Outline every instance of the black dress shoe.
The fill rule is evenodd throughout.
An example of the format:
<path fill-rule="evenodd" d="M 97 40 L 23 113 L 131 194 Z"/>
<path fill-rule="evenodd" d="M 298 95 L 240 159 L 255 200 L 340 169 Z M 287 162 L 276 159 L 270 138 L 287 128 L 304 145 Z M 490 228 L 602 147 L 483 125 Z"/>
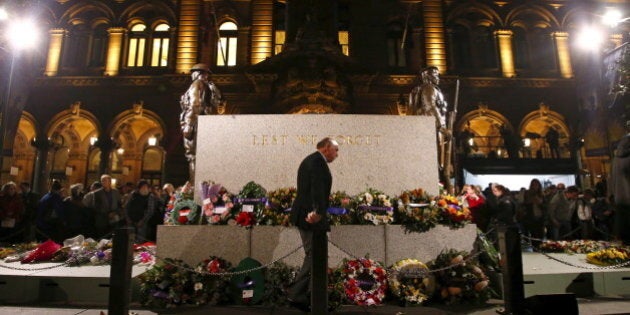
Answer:
<path fill-rule="evenodd" d="M 304 312 L 310 312 L 311 310 L 310 305 L 305 303 L 297 302 L 289 299 L 288 301 L 290 306 Z"/>

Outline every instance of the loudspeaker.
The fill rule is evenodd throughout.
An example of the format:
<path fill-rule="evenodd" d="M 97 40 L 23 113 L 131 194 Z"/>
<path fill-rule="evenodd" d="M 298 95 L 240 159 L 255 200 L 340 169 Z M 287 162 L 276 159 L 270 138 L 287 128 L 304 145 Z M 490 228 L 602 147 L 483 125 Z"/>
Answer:
<path fill-rule="evenodd" d="M 571 293 L 565 294 L 555 294 L 537 295 L 526 298 L 525 303 L 526 309 L 532 314 L 541 315 L 545 314 L 562 315 L 577 315 L 579 314 L 577 301 L 575 295 Z"/>

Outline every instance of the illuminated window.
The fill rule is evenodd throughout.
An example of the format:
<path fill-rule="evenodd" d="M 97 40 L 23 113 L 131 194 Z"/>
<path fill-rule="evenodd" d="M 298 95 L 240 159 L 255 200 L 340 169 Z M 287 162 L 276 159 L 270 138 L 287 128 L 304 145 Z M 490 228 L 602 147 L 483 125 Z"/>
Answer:
<path fill-rule="evenodd" d="M 93 30 L 90 40 L 91 40 L 90 45 L 89 61 L 88 62 L 90 67 L 100 67 L 105 65 L 106 54 L 108 41 L 107 25 L 101 24 Z"/>
<path fill-rule="evenodd" d="M 276 55 L 280 53 L 281 53 L 284 44 L 286 39 L 285 40 L 286 32 L 283 30 L 277 30 L 276 32 L 275 30 L 274 49 L 274 54 Z"/>
<path fill-rule="evenodd" d="M 142 24 L 136 24 L 131 28 L 131 32 L 129 38 L 128 54 L 127 65 L 129 67 L 142 67 L 144 64 L 144 60 L 146 41 L 146 25 Z"/>
<path fill-rule="evenodd" d="M 217 45 L 217 66 L 236 66 L 237 48 L 237 31 L 238 29 L 236 24 L 232 22 L 223 22 L 219 28 L 220 38 Z"/>
<path fill-rule="evenodd" d="M 338 33 L 338 37 L 339 43 L 341 47 L 341 50 L 344 55 L 349 56 L 349 32 L 347 31 L 339 31 Z"/>
<path fill-rule="evenodd" d="M 151 67 L 166 67 L 168 64 L 169 38 L 169 32 L 170 27 L 166 24 L 160 24 L 155 27 L 153 35 L 152 43 L 151 62 Z"/>
<path fill-rule="evenodd" d="M 403 37 L 402 39 L 403 30 L 400 25 L 396 24 L 390 26 L 387 34 L 387 41 L 388 63 L 389 67 L 405 67 L 407 63 L 406 62 L 406 56 L 402 44 Z"/>

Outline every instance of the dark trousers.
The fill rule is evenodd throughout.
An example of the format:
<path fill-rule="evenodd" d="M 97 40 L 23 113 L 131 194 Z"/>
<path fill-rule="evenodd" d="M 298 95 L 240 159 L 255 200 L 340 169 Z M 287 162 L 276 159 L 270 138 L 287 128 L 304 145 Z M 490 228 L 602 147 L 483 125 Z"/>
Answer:
<path fill-rule="evenodd" d="M 310 283 L 312 264 L 312 241 L 313 231 L 307 230 L 299 229 L 300 235 L 304 249 L 305 255 L 303 263 L 299 273 L 298 273 L 294 282 L 288 290 L 288 298 L 296 302 L 306 304 L 310 304 Z"/>
<path fill-rule="evenodd" d="M 615 212 L 616 234 L 618 238 L 622 241 L 624 245 L 630 245 L 630 205 L 624 205 L 618 204 L 616 207 Z"/>

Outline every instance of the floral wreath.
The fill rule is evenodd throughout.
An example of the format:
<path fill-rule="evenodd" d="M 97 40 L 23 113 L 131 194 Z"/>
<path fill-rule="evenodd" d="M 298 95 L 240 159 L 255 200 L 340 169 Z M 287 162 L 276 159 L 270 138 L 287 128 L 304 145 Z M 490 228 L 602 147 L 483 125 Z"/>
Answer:
<path fill-rule="evenodd" d="M 194 202 L 193 191 L 193 187 L 188 181 L 170 200 L 164 215 L 164 221 L 165 225 L 176 225 L 195 224 L 199 224 L 200 218 L 201 220 L 200 207 Z"/>
<path fill-rule="evenodd" d="M 472 218 L 471 214 L 468 208 L 463 206 L 463 205 L 459 199 L 452 195 L 442 195 L 435 200 L 435 206 L 437 206 L 439 212 L 438 223 L 448 226 L 454 229 L 459 228 L 466 226 L 466 224 L 471 222 Z"/>
<path fill-rule="evenodd" d="M 438 222 L 439 212 L 437 208 L 431 206 L 431 197 L 422 188 L 404 191 L 399 197 L 399 200 L 397 210 L 398 219 L 405 228 L 406 232 L 425 232 L 435 227 L 436 223 Z"/>
<path fill-rule="evenodd" d="M 421 304 L 429 299 L 433 295 L 435 288 L 435 280 L 433 276 L 426 265 L 418 260 L 414 259 L 404 259 L 395 263 L 390 270 L 388 278 L 391 293 L 404 303 L 417 304 Z"/>
<path fill-rule="evenodd" d="M 171 224 L 177 225 L 198 224 L 201 217 L 199 207 L 193 199 L 181 199 L 176 202 L 170 215 L 170 220 Z"/>
<path fill-rule="evenodd" d="M 604 241 L 586 240 L 560 241 L 547 240 L 542 242 L 539 246 L 539 250 L 546 252 L 564 252 L 570 254 L 575 254 L 577 253 L 586 254 L 607 249 L 607 248 L 614 247 L 612 243 Z"/>
<path fill-rule="evenodd" d="M 181 260 L 167 258 L 157 263 L 151 268 L 139 276 L 140 282 L 140 298 L 142 305 L 161 308 L 171 308 L 182 304 L 189 303 L 193 288 L 190 284 L 190 272 L 183 268 L 181 269 L 177 266 L 190 267 Z"/>
<path fill-rule="evenodd" d="M 330 219 L 331 225 L 340 225 L 355 224 L 355 211 L 356 205 L 355 200 L 344 191 L 336 191 L 329 196 L 329 203 L 330 205 L 327 212 Z"/>
<path fill-rule="evenodd" d="M 344 275 L 343 283 L 346 296 L 349 300 L 358 305 L 377 305 L 381 304 L 386 295 L 387 287 L 387 271 L 377 262 L 367 258 L 352 260 L 345 260 L 342 266 Z"/>
<path fill-rule="evenodd" d="M 447 304 L 452 304 L 466 302 L 470 302 L 480 304 L 490 299 L 491 291 L 488 286 L 489 282 L 488 278 L 483 271 L 475 262 L 467 260 L 466 257 L 470 256 L 467 252 L 450 249 L 441 252 L 436 259 L 429 264 L 430 270 L 440 270 L 435 272 L 436 282 L 436 288 L 439 293 L 435 296 Z"/>
<path fill-rule="evenodd" d="M 234 208 L 234 204 L 232 200 L 232 194 L 227 191 L 222 185 L 204 181 L 201 185 L 202 205 L 202 209 L 203 215 L 208 224 L 219 225 L 226 224 L 233 219 L 232 209 Z"/>
<path fill-rule="evenodd" d="M 608 266 L 622 264 L 626 263 L 630 261 L 630 252 L 623 248 L 609 248 L 602 250 L 593 252 L 586 255 L 586 261 L 589 263 L 598 265 L 603 266 Z"/>
<path fill-rule="evenodd" d="M 213 274 L 226 272 L 230 270 L 232 266 L 228 261 L 216 256 L 212 256 L 200 262 L 199 262 L 195 268 L 195 272 L 191 274 L 191 281 L 193 285 L 193 291 L 190 303 L 197 305 L 201 305 L 206 304 L 215 305 L 228 301 L 227 295 L 225 293 L 229 285 L 229 278 L 217 276 Z"/>
<path fill-rule="evenodd" d="M 242 189 L 234 199 L 235 207 L 239 211 L 236 217 L 236 221 L 239 226 L 250 227 L 256 224 L 262 217 L 264 208 L 267 201 L 266 194 L 266 190 L 260 185 L 250 180 Z"/>
<path fill-rule="evenodd" d="M 289 216 L 293 202 L 297 196 L 297 189 L 293 187 L 289 187 L 285 188 L 281 188 L 267 193 L 267 202 L 261 216 L 259 224 L 264 225 L 276 225 L 289 226 Z"/>
<path fill-rule="evenodd" d="M 371 224 L 376 225 L 389 224 L 394 221 L 393 215 L 394 209 L 390 197 L 382 192 L 372 188 L 368 188 L 365 192 L 361 193 L 355 198 L 357 205 L 357 218 L 360 224 Z"/>

